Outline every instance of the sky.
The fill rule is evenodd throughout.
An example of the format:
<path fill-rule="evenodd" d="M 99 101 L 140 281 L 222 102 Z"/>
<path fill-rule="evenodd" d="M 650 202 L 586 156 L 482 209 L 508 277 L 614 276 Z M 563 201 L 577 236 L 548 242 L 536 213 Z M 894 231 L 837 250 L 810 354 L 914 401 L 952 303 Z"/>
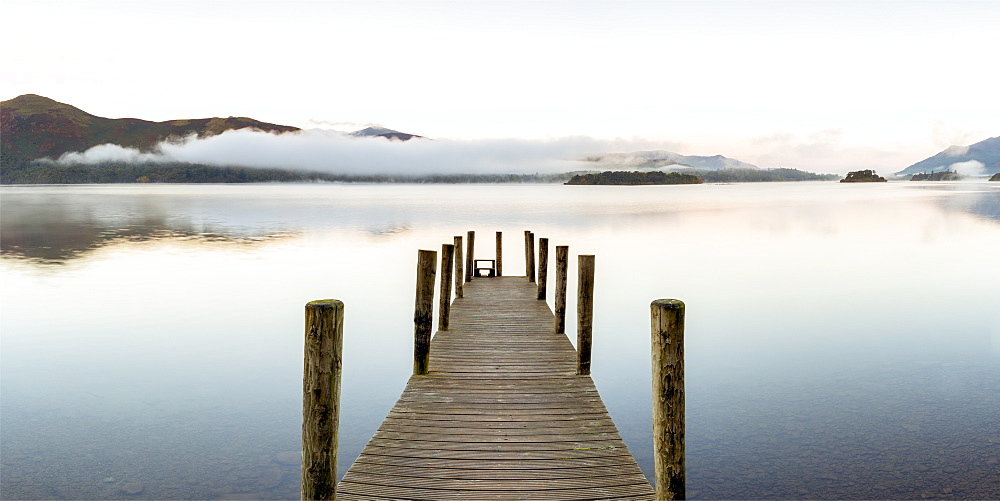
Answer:
<path fill-rule="evenodd" d="M 103 117 L 154 120 L 238 116 L 305 128 L 348 130 L 375 124 L 452 143 L 467 155 L 496 155 L 501 148 L 526 148 L 540 156 L 664 149 L 687 155 L 723 155 L 766 168 L 788 167 L 836 174 L 865 167 L 893 173 L 953 145 L 968 145 L 1000 134 L 1000 100 L 995 91 L 1000 75 L 997 55 L 1000 6 L 994 1 L 883 0 L 501 1 L 109 0 L 4 0 L 0 7 L 5 22 L 0 34 L 0 99 L 37 93 Z"/>

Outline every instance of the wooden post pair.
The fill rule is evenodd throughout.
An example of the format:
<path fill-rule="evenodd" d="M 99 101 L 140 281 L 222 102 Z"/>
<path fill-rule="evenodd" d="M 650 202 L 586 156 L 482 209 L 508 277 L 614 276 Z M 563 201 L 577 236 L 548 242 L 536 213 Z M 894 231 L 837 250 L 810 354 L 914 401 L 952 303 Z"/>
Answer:
<path fill-rule="evenodd" d="M 654 462 L 656 496 L 658 500 L 684 499 L 686 494 L 684 369 L 684 324 L 685 306 L 682 301 L 674 299 L 662 299 L 651 302 L 651 330 Z M 591 367 L 593 300 L 595 261 L 593 255 L 579 255 L 578 260 L 578 304 L 577 375 L 589 375 Z M 555 331 L 561 334 L 565 331 L 566 286 L 568 246 L 556 246 L 556 302 Z"/>
<path fill-rule="evenodd" d="M 593 300 L 595 261 L 595 255 L 578 255 L 577 338 L 577 375 L 589 375 L 591 366 L 593 311 Z M 554 332 L 558 334 L 565 334 L 566 303 L 568 274 L 568 246 L 556 246 L 556 274 L 554 316 Z M 539 290 L 539 299 L 544 299 L 544 293 Z M 544 245 L 547 251 L 547 240 Z M 547 256 L 544 260 L 547 266 Z"/>

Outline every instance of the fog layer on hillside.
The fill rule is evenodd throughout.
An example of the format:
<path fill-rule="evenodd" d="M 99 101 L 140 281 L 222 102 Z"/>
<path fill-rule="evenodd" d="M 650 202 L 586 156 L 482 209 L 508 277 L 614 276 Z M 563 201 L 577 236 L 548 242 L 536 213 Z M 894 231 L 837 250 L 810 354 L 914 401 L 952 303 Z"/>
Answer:
<path fill-rule="evenodd" d="M 566 172 L 588 168 L 588 163 L 581 160 L 587 156 L 613 150 L 648 148 L 665 146 L 640 140 L 598 140 L 586 137 L 569 137 L 546 140 L 499 139 L 469 140 L 438 140 L 418 139 L 407 141 L 389 140 L 382 138 L 352 137 L 333 131 L 316 129 L 279 135 L 244 129 L 227 131 L 215 136 L 199 139 L 192 136 L 178 141 L 164 141 L 153 154 L 106 143 L 86 151 L 65 154 L 58 161 L 62 163 L 81 163 L 90 164 L 109 161 L 138 162 L 186 162 L 203 164 L 312 170 L 340 174 L 410 174 L 509 173 L 513 174 Z"/>

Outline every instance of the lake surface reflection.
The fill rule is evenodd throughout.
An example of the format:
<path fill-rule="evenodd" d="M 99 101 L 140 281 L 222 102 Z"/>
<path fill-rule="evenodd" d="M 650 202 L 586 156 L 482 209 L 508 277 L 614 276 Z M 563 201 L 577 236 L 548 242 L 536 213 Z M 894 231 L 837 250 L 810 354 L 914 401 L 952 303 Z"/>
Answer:
<path fill-rule="evenodd" d="M 648 476 L 651 458 L 648 304 L 655 298 L 677 297 L 687 302 L 688 493 L 693 498 L 1000 498 L 1000 271 L 994 256 L 1000 247 L 1000 185 L 982 182 L 849 185 L 818 183 L 621 187 L 537 185 L 460 185 L 44 186 L 0 188 L 0 296 L 2 441 L 0 495 L 3 499 L 297 499 L 303 307 L 308 300 L 335 297 L 346 303 L 340 470 L 345 472 L 400 394 L 411 369 L 413 282 L 417 248 L 434 249 L 471 229 L 479 235 L 478 257 L 493 258 L 493 231 L 504 231 L 507 271 L 523 269 L 523 230 L 528 229 L 575 254 L 597 255 L 593 376 L 623 436 Z"/>

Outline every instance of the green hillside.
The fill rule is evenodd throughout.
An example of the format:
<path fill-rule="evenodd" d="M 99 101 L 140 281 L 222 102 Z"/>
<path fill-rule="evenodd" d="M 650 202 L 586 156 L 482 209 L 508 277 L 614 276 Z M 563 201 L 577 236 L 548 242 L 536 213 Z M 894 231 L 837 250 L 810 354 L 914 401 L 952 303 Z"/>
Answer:
<path fill-rule="evenodd" d="M 39 95 L 27 94 L 0 103 L 0 152 L 3 166 L 22 163 L 44 157 L 55 159 L 67 152 L 82 151 L 101 144 L 109 143 L 149 151 L 162 141 L 172 137 L 184 137 L 192 134 L 203 137 L 219 134 L 227 130 L 250 128 L 277 133 L 295 131 L 299 128 L 261 122 L 250 118 L 240 117 L 191 119 L 156 122 L 132 118 L 112 119 L 95 116 L 72 106 Z"/>

